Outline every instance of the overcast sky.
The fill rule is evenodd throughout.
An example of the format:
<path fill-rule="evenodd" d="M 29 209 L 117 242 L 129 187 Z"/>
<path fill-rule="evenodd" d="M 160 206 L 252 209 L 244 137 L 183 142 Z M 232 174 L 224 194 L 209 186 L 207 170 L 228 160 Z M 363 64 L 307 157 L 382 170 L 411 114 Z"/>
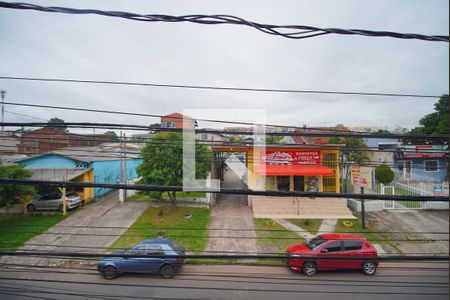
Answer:
<path fill-rule="evenodd" d="M 449 91 L 449 43 L 372 37 L 327 35 L 303 40 L 293 40 L 265 34 L 249 27 L 228 25 L 200 25 L 185 23 L 148 23 L 92 15 L 87 16 L 0 9 L 0 76 L 67 78 L 75 79 L 147 82 L 165 84 L 232 86 L 252 88 L 295 89 L 353 91 L 440 95 Z M 125 111 L 155 114 L 165 114 L 186 109 L 236 108 L 267 109 L 267 123 L 291 125 L 335 125 L 339 123 L 350 126 L 415 127 L 422 116 L 433 111 L 434 99 L 262 93 L 258 92 L 215 91 L 123 86 L 15 81 L 0 79 L 0 89 L 7 90 L 5 101 Z M 24 1 L 35 4 L 123 11 L 150 14 L 182 15 L 187 14 L 229 14 L 261 23 L 307 25 L 322 27 L 353 28 L 439 35 L 448 35 L 449 21 L 448 0 L 364 1 L 360 0 L 318 1 L 185 1 Z M 33 122 L 58 117 L 68 122 L 112 122 L 134 124 L 153 124 L 157 119 L 6 106 L 5 121 Z M 251 121 L 253 116 L 214 110 L 213 114 L 193 116 L 230 120 Z M 216 127 L 211 124 L 201 123 L 201 127 Z"/>

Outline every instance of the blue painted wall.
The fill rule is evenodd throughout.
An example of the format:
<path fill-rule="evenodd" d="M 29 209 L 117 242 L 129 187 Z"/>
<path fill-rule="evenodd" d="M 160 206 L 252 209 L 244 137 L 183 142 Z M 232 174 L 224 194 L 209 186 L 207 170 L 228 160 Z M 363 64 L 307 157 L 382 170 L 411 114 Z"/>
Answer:
<path fill-rule="evenodd" d="M 40 156 L 24 160 L 19 163 L 28 169 L 35 169 L 40 168 L 45 169 L 62 168 L 75 169 L 77 166 L 77 161 L 60 155 L 49 154 L 49 155 Z M 94 173 L 94 183 L 110 183 L 114 184 L 119 183 L 120 175 L 120 160 L 113 160 L 111 161 L 96 161 L 86 165 L 86 168 L 92 168 Z M 131 159 L 127 160 L 127 179 L 130 180 L 137 178 L 136 168 L 143 160 L 140 158 L 136 159 Z M 94 188 L 94 197 L 100 197 L 113 190 L 108 188 Z"/>
<path fill-rule="evenodd" d="M 120 177 L 120 160 L 116 160 L 112 161 L 97 161 L 90 164 L 89 167 L 94 169 L 94 183 L 109 183 L 114 184 L 119 183 Z M 142 159 L 131 159 L 127 160 L 127 179 L 129 180 L 133 179 L 137 177 L 136 168 L 142 161 Z M 104 195 L 113 189 L 107 188 L 95 188 L 94 193 L 95 197 L 99 197 Z"/>
<path fill-rule="evenodd" d="M 422 158 L 417 159 L 411 158 L 413 159 L 399 159 L 401 160 L 396 159 L 395 162 L 396 166 L 399 162 L 407 160 L 413 162 L 411 163 L 412 169 L 412 177 L 419 176 L 427 177 L 435 179 L 440 181 L 446 178 L 447 178 L 447 159 L 443 158 L 436 158 L 420 159 Z M 425 161 L 427 160 L 437 160 L 439 165 L 438 171 L 425 171 Z"/>
<path fill-rule="evenodd" d="M 40 156 L 27 159 L 20 162 L 19 164 L 23 166 L 28 169 L 40 169 L 38 168 L 46 169 L 61 168 L 76 169 L 76 161 L 72 159 L 65 157 L 57 155 L 43 155 L 45 156 Z"/>

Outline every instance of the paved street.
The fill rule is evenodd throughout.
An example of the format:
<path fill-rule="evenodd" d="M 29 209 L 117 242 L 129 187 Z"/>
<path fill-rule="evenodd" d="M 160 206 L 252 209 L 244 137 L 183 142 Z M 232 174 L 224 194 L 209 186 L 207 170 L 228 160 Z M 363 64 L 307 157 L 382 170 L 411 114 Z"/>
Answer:
<path fill-rule="evenodd" d="M 411 299 L 448 299 L 449 277 L 448 263 L 440 262 L 402 262 L 400 263 L 385 263 L 374 276 L 366 276 L 357 271 L 322 272 L 311 278 L 281 267 L 247 266 L 187 265 L 172 279 L 163 279 L 155 275 L 124 275 L 114 280 L 105 280 L 93 269 L 75 269 L 61 268 L 49 270 L 41 268 L 6 269 L 5 265 L 0 270 L 0 299 L 26 299 L 32 297 L 39 299 L 183 299 L 340 299 Z"/>

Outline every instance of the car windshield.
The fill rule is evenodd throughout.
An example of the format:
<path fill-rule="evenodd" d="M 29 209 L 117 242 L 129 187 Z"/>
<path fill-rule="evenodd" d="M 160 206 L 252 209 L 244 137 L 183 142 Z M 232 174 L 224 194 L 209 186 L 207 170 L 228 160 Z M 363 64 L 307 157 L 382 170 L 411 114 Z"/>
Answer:
<path fill-rule="evenodd" d="M 319 246 L 325 242 L 326 242 L 326 240 L 319 236 L 312 239 L 308 242 L 305 245 L 312 250 L 316 249 Z"/>

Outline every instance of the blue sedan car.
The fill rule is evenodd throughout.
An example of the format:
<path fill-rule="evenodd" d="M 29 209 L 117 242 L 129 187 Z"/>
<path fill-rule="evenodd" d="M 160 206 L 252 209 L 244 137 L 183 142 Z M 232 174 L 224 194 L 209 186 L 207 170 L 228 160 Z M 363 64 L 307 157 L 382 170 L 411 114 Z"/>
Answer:
<path fill-rule="evenodd" d="M 171 278 L 176 271 L 180 269 L 184 262 L 184 258 L 167 258 L 151 257 L 157 255 L 185 255 L 184 249 L 174 241 L 168 239 L 159 238 L 155 239 L 142 241 L 130 249 L 116 252 L 117 256 L 111 257 L 105 257 L 101 259 L 97 267 L 98 271 L 107 279 L 112 279 L 123 273 L 144 273 L 159 274 L 164 278 Z M 143 257 L 127 257 L 127 255 L 138 255 Z"/>

